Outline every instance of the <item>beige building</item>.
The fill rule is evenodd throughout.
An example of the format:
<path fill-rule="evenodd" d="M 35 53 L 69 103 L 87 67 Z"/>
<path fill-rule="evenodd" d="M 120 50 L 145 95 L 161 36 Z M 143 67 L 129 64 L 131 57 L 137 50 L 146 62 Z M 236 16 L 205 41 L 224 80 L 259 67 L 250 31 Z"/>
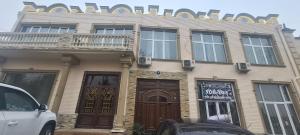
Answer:
<path fill-rule="evenodd" d="M 300 57 L 294 59 L 296 45 L 291 29 L 282 29 L 277 20 L 278 15 L 272 14 L 265 17 L 254 17 L 246 12 L 237 15 L 227 14 L 221 19 L 218 10 L 211 10 L 207 13 L 203 12 L 196 13 L 188 9 L 180 9 L 173 13 L 172 9 L 165 9 L 163 15 L 159 14 L 159 7 L 151 4 L 146 12 L 142 6 L 133 8 L 122 4 L 111 7 L 102 6 L 98 7 L 95 3 L 86 3 L 85 12 L 76 6 L 67 7 L 63 4 L 54 4 L 48 7 L 29 2 L 24 2 L 24 9 L 19 13 L 18 18 L 11 32 L 0 33 L 0 76 L 3 82 L 19 86 L 27 90 L 42 103 L 48 104 L 49 108 L 58 114 L 58 126 L 63 129 L 108 129 L 112 132 L 129 132 L 135 122 L 141 124 L 150 132 L 154 131 L 158 126 L 159 120 L 165 119 L 186 120 L 194 121 L 198 119 L 221 120 L 233 123 L 249 130 L 257 134 L 300 134 L 299 118 L 300 114 L 300 82 L 299 77 Z"/>

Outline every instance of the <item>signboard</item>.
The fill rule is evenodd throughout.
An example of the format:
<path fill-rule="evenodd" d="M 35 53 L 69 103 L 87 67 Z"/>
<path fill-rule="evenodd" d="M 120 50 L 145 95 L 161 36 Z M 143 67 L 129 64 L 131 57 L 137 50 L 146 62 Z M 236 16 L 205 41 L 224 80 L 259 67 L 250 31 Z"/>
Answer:
<path fill-rule="evenodd" d="M 231 83 L 217 82 L 201 82 L 201 84 L 202 96 L 203 100 L 233 100 L 233 90 L 232 85 Z"/>

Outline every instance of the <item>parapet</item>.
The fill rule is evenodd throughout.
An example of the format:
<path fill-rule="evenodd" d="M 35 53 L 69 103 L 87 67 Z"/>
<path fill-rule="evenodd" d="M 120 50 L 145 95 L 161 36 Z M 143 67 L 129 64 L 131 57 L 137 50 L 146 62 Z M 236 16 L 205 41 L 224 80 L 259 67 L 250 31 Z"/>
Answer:
<path fill-rule="evenodd" d="M 51 13 L 70 14 L 68 13 L 75 14 L 110 14 L 122 16 L 123 15 L 148 15 L 157 16 L 176 17 L 176 18 L 196 20 L 198 19 L 203 20 L 221 21 L 230 22 L 235 22 L 245 24 L 251 24 L 255 23 L 264 24 L 278 24 L 278 14 L 270 14 L 266 16 L 261 16 L 255 17 L 250 14 L 246 13 L 241 13 L 236 16 L 233 14 L 225 14 L 222 19 L 219 19 L 220 10 L 211 9 L 207 12 L 197 12 L 197 13 L 192 10 L 184 8 L 180 9 L 173 13 L 173 9 L 165 9 L 162 15 L 159 14 L 159 5 L 149 5 L 147 14 L 144 11 L 144 7 L 140 6 L 134 7 L 134 11 L 130 6 L 123 4 L 118 4 L 110 8 L 110 7 L 106 6 L 102 6 L 98 7 L 96 3 L 86 3 L 84 13 L 79 6 L 71 6 L 69 7 L 62 3 L 58 3 L 48 6 L 41 5 L 37 5 L 33 2 L 23 2 L 24 4 L 23 12 L 46 12 Z"/>

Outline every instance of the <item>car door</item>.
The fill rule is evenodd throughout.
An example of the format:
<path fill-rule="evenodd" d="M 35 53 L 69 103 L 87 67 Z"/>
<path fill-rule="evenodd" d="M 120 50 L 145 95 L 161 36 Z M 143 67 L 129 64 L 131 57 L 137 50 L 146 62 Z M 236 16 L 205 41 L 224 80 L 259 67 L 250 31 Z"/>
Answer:
<path fill-rule="evenodd" d="M 3 112 L 0 111 L 0 134 L 2 135 L 4 131 L 4 120 L 5 122 Z"/>
<path fill-rule="evenodd" d="M 3 135 L 4 133 L 4 123 L 5 121 L 3 112 L 4 108 L 4 103 L 3 92 L 4 92 L 1 88 L 0 86 L 0 135 Z"/>
<path fill-rule="evenodd" d="M 3 94 L 3 96 L 5 104 L 5 108 L 3 112 L 4 118 L 5 118 L 4 127 L 4 135 L 34 135 L 34 131 L 37 130 L 38 125 L 40 121 L 39 118 L 38 105 L 30 96 L 23 92 L 18 90 L 16 90 L 9 88 L 4 87 L 1 89 L 6 89 Z"/>

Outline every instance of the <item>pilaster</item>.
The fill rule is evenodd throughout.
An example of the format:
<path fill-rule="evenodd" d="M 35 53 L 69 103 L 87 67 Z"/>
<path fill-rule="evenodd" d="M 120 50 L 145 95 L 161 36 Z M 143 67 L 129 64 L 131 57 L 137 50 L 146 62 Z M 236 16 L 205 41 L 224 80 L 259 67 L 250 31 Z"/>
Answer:
<path fill-rule="evenodd" d="M 128 86 L 129 73 L 129 69 L 131 66 L 133 61 L 131 56 L 126 55 L 122 55 L 120 59 L 121 67 L 122 67 L 122 71 L 120 85 L 119 95 L 118 102 L 117 113 L 115 117 L 113 128 L 111 131 L 112 132 L 117 133 L 121 133 L 126 131 L 125 126 L 125 119 L 127 104 Z"/>
<path fill-rule="evenodd" d="M 59 107 L 62 99 L 65 87 L 67 81 L 71 66 L 74 65 L 79 65 L 80 61 L 80 60 L 73 55 L 65 54 L 61 57 L 61 61 L 63 62 L 64 66 L 62 70 L 61 71 L 61 75 L 59 83 L 58 81 L 58 86 L 54 101 L 53 105 L 51 110 L 54 112 L 58 112 Z"/>

